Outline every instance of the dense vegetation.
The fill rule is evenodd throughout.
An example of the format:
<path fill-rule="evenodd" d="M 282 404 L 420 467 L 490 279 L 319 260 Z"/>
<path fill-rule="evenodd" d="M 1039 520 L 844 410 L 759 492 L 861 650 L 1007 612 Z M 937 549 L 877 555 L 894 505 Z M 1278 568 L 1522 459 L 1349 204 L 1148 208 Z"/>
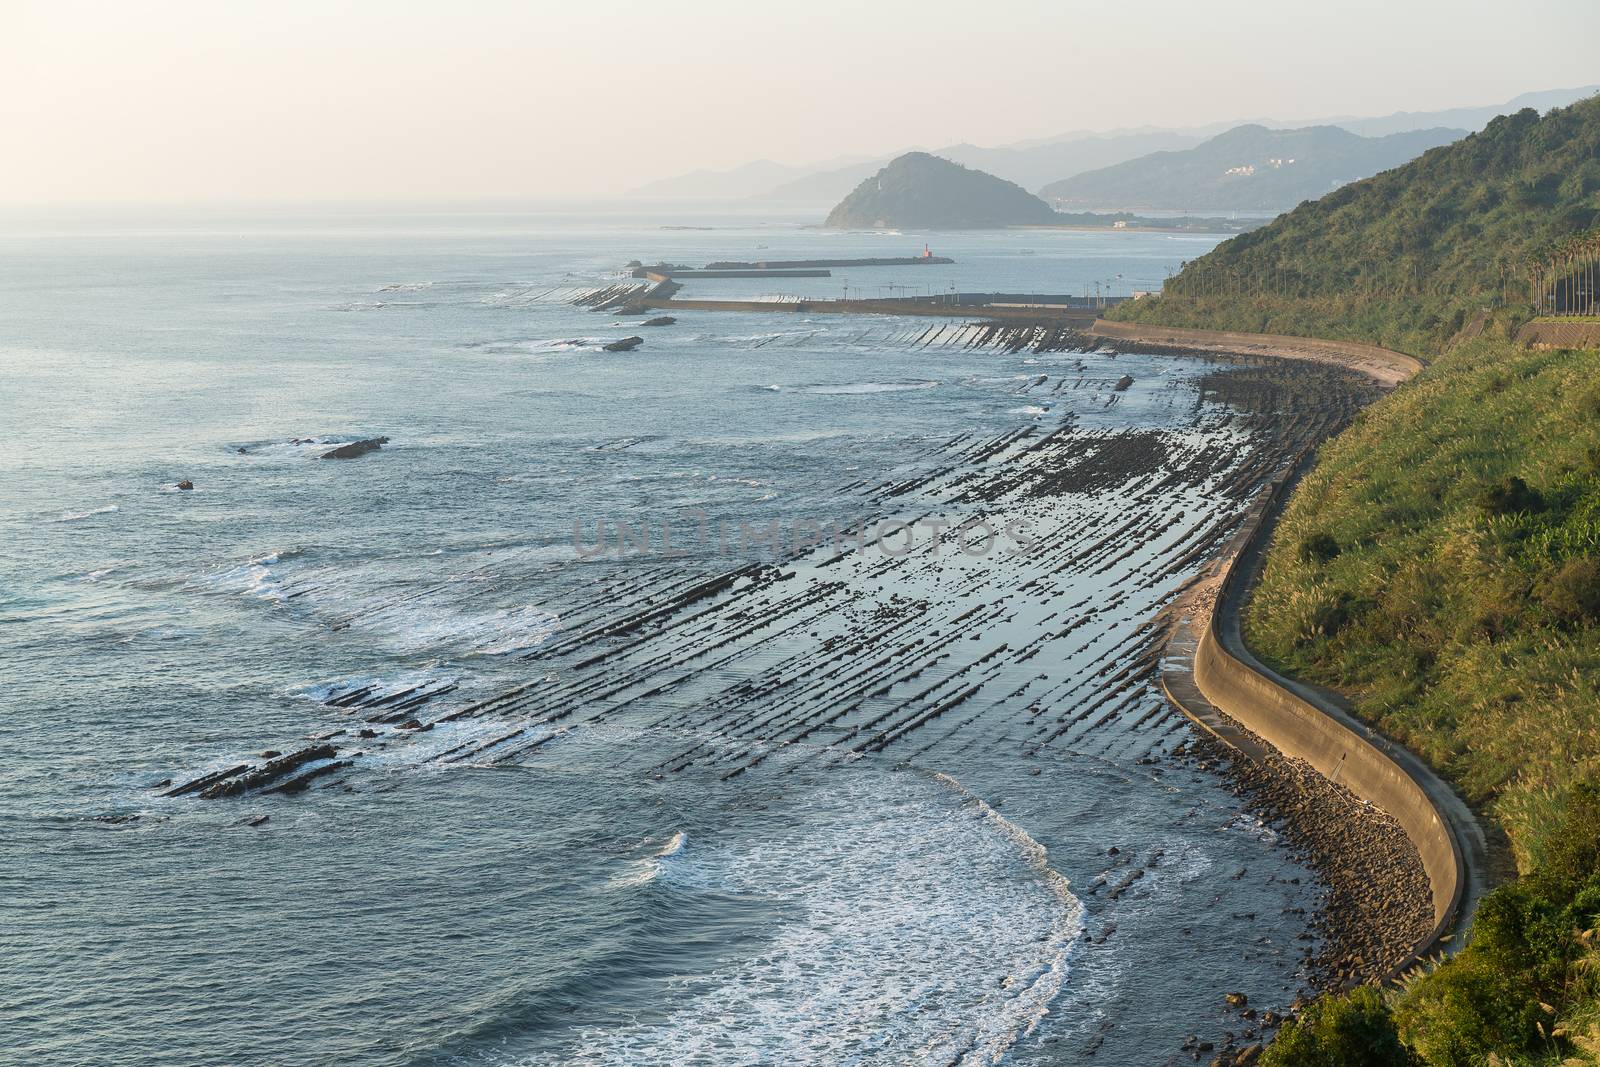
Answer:
<path fill-rule="evenodd" d="M 1245 232 L 1264 224 L 1261 219 L 1194 216 L 1172 217 L 1147 217 L 1128 212 L 1061 212 L 1057 211 L 1051 224 L 1056 226 L 1108 229 L 1120 223 L 1127 229 L 1175 230 L 1209 234 Z"/>
<path fill-rule="evenodd" d="M 1480 805 L 1492 803 L 1524 869 L 1538 864 L 1565 791 L 1600 767 L 1600 521 L 1600 352 L 1538 352 L 1484 337 L 1441 358 L 1410 385 L 1366 411 L 1349 431 L 1327 446 L 1285 511 L 1245 623 L 1249 645 L 1280 668 L 1348 693 L 1361 714 L 1418 751 Z"/>
<path fill-rule="evenodd" d="M 1277 669 L 1341 689 L 1359 714 L 1425 756 L 1506 830 L 1522 877 L 1483 901 L 1468 949 L 1394 998 L 1392 1025 L 1428 1065 L 1478 1065 L 1493 1051 L 1506 1063 L 1561 1063 L 1600 1043 L 1600 711 L 1600 351 L 1531 351 L 1485 336 L 1441 358 L 1412 383 L 1365 411 L 1352 428 L 1327 447 L 1286 508 L 1245 621 L 1247 643 Z M 1369 997 L 1364 1014 L 1351 1005 L 1324 1008 L 1294 1028 L 1268 1062 L 1378 1063 L 1352 1052 L 1376 1027 Z M 1312 1058 L 1307 1049 L 1340 1048 L 1345 1058 Z"/>
<path fill-rule="evenodd" d="M 1341 337 L 1387 344 L 1433 360 L 1425 373 L 1368 409 L 1323 452 L 1284 512 L 1244 621 L 1247 643 L 1275 668 L 1346 692 L 1359 715 L 1423 754 L 1504 830 L 1519 876 L 1482 900 L 1466 949 L 1397 990 L 1363 990 L 1322 1000 L 1283 1032 L 1262 1060 L 1274 1066 L 1418 1063 L 1433 1067 L 1600 1064 L 1600 351 L 1528 351 L 1512 344 L 1509 333 L 1529 312 L 1526 267 L 1532 257 L 1600 223 L 1600 98 L 1541 116 L 1529 110 L 1496 120 L 1478 134 L 1302 207 L 1190 264 L 1158 300 L 1123 306 L 1120 317 L 1182 325 Z"/>
<path fill-rule="evenodd" d="M 1600 98 L 1592 98 L 1542 117 L 1530 109 L 1496 119 L 1481 132 L 1428 152 L 1411 162 L 1302 205 L 1264 227 L 1229 240 L 1173 277 L 1160 299 L 1126 304 L 1113 317 L 1171 325 L 1236 329 L 1373 341 L 1426 357 L 1432 355 L 1481 311 L 1526 302 L 1529 258 L 1573 234 L 1600 224 Z"/>
<path fill-rule="evenodd" d="M 1377 137 L 1363 137 L 1333 125 L 1274 130 L 1260 125 L 1243 125 L 1212 138 L 1193 148 L 1160 152 L 1053 182 L 1041 189 L 1041 195 L 1067 206 L 1188 210 L 1284 210 L 1308 198 L 1320 196 L 1338 186 L 1405 163 L 1429 149 L 1456 140 L 1467 132 L 1459 129 L 1414 130 Z"/>
<path fill-rule="evenodd" d="M 1520 1064 L 1567 1067 L 1600 1063 L 1600 788 L 1587 782 L 1572 789 L 1561 823 L 1549 840 L 1549 854 L 1532 870 L 1486 897 L 1480 905 L 1469 946 L 1428 974 L 1411 979 L 1396 993 L 1363 987 L 1341 996 L 1324 997 L 1286 1026 L 1261 1059 L 1262 1067 L 1472 1067 Z"/>
<path fill-rule="evenodd" d="M 892 227 L 954 229 L 961 228 L 998 228 L 1010 225 L 1050 224 L 1056 215 L 1048 205 L 1018 185 L 922 152 L 912 152 L 898 157 L 873 176 L 866 179 L 830 212 L 825 224 L 832 228 L 859 228 Z"/>

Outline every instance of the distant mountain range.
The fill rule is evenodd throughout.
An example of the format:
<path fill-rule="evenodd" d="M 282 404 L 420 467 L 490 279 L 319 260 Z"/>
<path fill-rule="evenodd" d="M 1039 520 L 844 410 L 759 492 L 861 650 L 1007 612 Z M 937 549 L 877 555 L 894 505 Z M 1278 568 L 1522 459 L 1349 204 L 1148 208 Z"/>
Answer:
<path fill-rule="evenodd" d="M 938 150 L 931 155 L 990 173 L 1031 190 L 1065 175 L 1122 162 L 1155 151 L 1188 147 L 1201 142 L 1201 137 L 1172 132 L 1158 131 L 1109 135 L 1088 135 L 1021 148 L 1017 147 L 984 148 L 966 143 Z M 800 203 L 832 202 L 847 194 L 863 179 L 877 172 L 886 161 L 870 160 L 840 168 L 816 172 L 786 182 L 762 194 L 752 194 L 755 198 Z"/>
<path fill-rule="evenodd" d="M 787 165 L 768 160 L 760 160 L 727 170 L 700 170 L 651 182 L 629 192 L 631 196 L 676 199 L 731 199 L 764 198 L 774 190 L 797 181 L 802 181 L 819 173 L 830 173 L 839 168 L 865 167 L 864 174 L 874 172 L 884 163 L 880 159 L 856 156 L 839 158 L 814 165 Z"/>
<path fill-rule="evenodd" d="M 995 175 L 1035 191 L 1078 174 L 1119 164 L 1151 153 L 1191 148 L 1244 122 L 1237 121 L 1184 129 L 1146 127 L 1097 132 L 1081 131 L 990 148 L 964 144 L 937 149 L 933 154 Z M 842 157 L 813 164 L 791 165 L 761 161 L 726 170 L 705 170 L 652 182 L 633 190 L 630 195 L 650 198 L 756 199 L 802 203 L 833 203 L 885 165 L 891 157 Z M 1383 117 L 1342 117 L 1309 122 L 1259 119 L 1250 124 L 1279 129 L 1332 125 L 1369 138 L 1445 126 L 1465 131 L 1481 129 L 1493 116 L 1529 107 L 1548 110 L 1600 92 L 1600 85 L 1526 93 L 1504 104 L 1429 112 L 1399 112 Z M 1244 210 L 1244 206 L 1222 205 L 1223 210 Z"/>
<path fill-rule="evenodd" d="M 1365 138 L 1334 125 L 1275 131 L 1259 125 L 1240 126 L 1187 150 L 1158 152 L 1048 184 L 1040 194 L 1060 207 L 1084 209 L 1283 211 L 1347 184 L 1408 162 L 1429 149 L 1466 137 L 1467 130 L 1440 128 L 1404 132 Z"/>
<path fill-rule="evenodd" d="M 925 229 L 999 228 L 1011 225 L 1051 224 L 1057 216 L 1047 204 L 1018 185 L 921 151 L 902 155 L 859 184 L 828 216 L 825 225 L 831 228 L 874 228 L 883 227 Z"/>

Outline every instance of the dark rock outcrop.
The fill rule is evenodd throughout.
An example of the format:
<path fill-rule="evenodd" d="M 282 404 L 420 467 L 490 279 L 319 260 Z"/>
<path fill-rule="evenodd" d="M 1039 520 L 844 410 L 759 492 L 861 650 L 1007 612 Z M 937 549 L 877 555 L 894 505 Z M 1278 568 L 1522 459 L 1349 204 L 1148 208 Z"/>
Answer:
<path fill-rule="evenodd" d="M 658 316 L 642 322 L 642 325 L 647 327 L 672 325 L 676 323 L 676 318 L 671 316 Z"/>
<path fill-rule="evenodd" d="M 643 338 L 638 336 L 630 336 L 604 345 L 603 350 L 609 352 L 628 352 L 643 344 Z"/>
<path fill-rule="evenodd" d="M 321 455 L 320 459 L 354 459 L 377 450 L 390 440 L 385 436 L 351 442 L 337 447 Z"/>

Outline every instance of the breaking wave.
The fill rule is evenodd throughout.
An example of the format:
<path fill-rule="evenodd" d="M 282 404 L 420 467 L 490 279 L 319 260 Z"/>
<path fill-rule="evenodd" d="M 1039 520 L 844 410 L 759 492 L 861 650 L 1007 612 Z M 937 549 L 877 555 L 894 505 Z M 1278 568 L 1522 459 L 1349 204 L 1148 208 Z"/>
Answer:
<path fill-rule="evenodd" d="M 831 774 L 811 799 L 822 822 L 732 842 L 702 840 L 691 851 L 680 832 L 613 885 L 641 892 L 756 894 L 792 907 L 795 913 L 757 953 L 709 976 L 672 978 L 657 1021 L 582 1030 L 558 1056 L 520 1060 L 526 1064 L 586 1064 L 865 1063 L 991 1065 L 1036 1029 L 1066 981 L 1070 953 L 1083 928 L 1083 907 L 1039 843 L 947 776 L 873 770 Z"/>

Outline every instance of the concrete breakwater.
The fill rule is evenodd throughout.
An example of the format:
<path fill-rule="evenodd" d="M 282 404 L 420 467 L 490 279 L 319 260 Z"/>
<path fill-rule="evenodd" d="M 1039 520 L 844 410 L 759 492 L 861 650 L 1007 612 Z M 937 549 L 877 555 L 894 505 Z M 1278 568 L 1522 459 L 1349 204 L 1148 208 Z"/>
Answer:
<path fill-rule="evenodd" d="M 949 265 L 955 262 L 952 258 L 927 255 L 909 257 L 871 257 L 759 261 L 715 261 L 698 268 L 672 263 L 641 264 L 636 261 L 629 265 L 634 278 L 643 278 L 655 276 L 693 278 L 806 277 L 830 277 L 829 268 L 852 268 Z"/>
<path fill-rule="evenodd" d="M 712 267 L 700 269 L 656 268 L 638 268 L 633 271 L 633 277 L 650 278 L 659 276 L 686 279 L 784 278 L 825 278 L 833 276 L 829 269 L 799 268 L 770 269 L 754 267 Z"/>
<path fill-rule="evenodd" d="M 998 293 L 955 293 L 933 296 L 862 299 L 798 299 L 779 301 L 677 298 L 680 283 L 664 275 L 650 273 L 644 276 L 658 283 L 657 288 L 644 293 L 629 305 L 633 309 L 664 309 L 744 312 L 788 312 L 814 314 L 867 314 L 945 318 L 982 316 L 987 319 L 1042 325 L 1075 325 L 1080 328 L 1094 324 L 1105 309 L 1126 298 L 1095 298 Z"/>

